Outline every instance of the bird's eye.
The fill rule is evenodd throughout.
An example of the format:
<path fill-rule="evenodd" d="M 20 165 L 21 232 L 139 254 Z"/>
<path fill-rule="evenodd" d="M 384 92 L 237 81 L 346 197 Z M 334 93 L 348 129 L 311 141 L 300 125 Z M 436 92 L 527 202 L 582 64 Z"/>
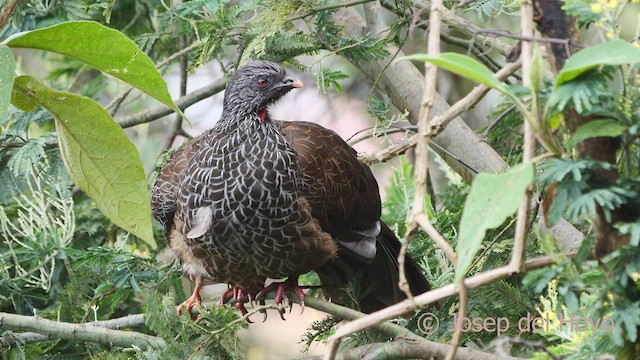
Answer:
<path fill-rule="evenodd" d="M 268 83 L 269 82 L 265 79 L 262 78 L 258 80 L 257 83 L 259 87 L 265 87 Z"/>

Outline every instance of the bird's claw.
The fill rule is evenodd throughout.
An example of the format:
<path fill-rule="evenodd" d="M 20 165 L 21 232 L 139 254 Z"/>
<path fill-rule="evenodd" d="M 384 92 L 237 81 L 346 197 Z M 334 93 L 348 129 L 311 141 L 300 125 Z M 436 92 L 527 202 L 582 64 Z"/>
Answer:
<path fill-rule="evenodd" d="M 254 307 L 254 304 L 257 297 L 239 287 L 231 287 L 222 294 L 219 303 L 222 305 L 234 300 L 236 301 L 234 305 L 235 307 L 240 313 L 242 317 L 246 316 L 248 312 L 243 302 L 239 301 L 246 296 L 247 296 L 252 307 Z M 254 323 L 247 316 L 246 320 L 249 323 Z"/>
<path fill-rule="evenodd" d="M 199 292 L 200 291 L 194 291 L 194 293 L 189 298 L 179 305 L 178 305 L 176 309 L 179 316 L 183 315 L 182 314 L 182 308 L 185 307 L 189 316 L 194 321 L 197 317 L 197 315 L 192 314 L 191 310 L 195 306 L 201 308 L 201 298 Z"/>
<path fill-rule="evenodd" d="M 294 290 L 299 298 L 301 309 L 301 315 L 304 311 L 304 300 L 305 296 L 304 293 L 300 287 L 297 282 L 297 278 L 291 278 L 279 283 L 272 283 L 261 290 L 260 290 L 256 296 L 256 299 L 261 299 L 269 292 L 276 289 L 275 302 L 278 305 L 282 305 L 283 303 L 285 292 L 287 290 Z M 285 310 L 279 307 L 278 311 L 282 320 L 285 320 L 284 317 Z M 293 304 L 289 298 L 289 313 L 291 313 Z"/>

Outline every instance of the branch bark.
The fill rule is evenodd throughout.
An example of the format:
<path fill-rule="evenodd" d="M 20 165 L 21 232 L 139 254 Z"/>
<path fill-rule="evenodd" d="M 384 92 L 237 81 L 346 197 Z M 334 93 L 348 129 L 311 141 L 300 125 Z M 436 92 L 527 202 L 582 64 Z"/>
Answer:
<path fill-rule="evenodd" d="M 447 156 L 445 153 L 436 151 L 456 173 L 460 174 L 467 182 L 471 182 L 475 176 L 474 172 L 462 164 L 463 163 L 479 172 L 497 173 L 504 171 L 509 167 L 499 154 L 485 141 L 477 136 L 464 122 L 461 117 L 455 117 L 438 135 L 432 138 L 432 142 L 452 153 L 457 155 L 462 163 Z M 409 62 L 399 62 L 389 65 L 394 60 L 391 56 L 387 58 L 368 62 L 362 61 L 353 62 L 368 79 L 377 79 L 376 84 L 382 91 L 389 95 L 392 102 L 399 109 L 408 111 L 410 121 L 415 124 L 420 112 L 420 105 L 424 90 L 422 81 L 423 76 L 414 65 Z M 582 241 L 584 235 L 569 223 L 561 219 L 556 225 L 548 229 L 562 244 L 566 251 L 571 250 Z M 334 14 L 334 21 L 343 26 L 348 33 L 360 34 L 365 27 L 365 23 L 362 17 L 353 9 L 344 9 Z M 450 107 L 446 101 L 436 94 L 433 105 L 434 117 L 447 112 Z M 394 47 L 388 47 L 389 54 L 405 55 Z M 443 13 L 443 22 L 447 22 L 448 13 L 445 9 Z"/>
<path fill-rule="evenodd" d="M 370 314 L 363 318 L 348 323 L 337 330 L 330 340 L 343 337 L 355 332 L 371 327 L 380 322 L 392 319 L 408 312 L 413 311 L 419 307 L 434 303 L 448 297 L 458 294 L 455 284 L 450 284 L 440 288 L 432 290 L 414 297 L 412 301 L 406 300 L 378 311 Z M 472 289 L 501 280 L 508 278 L 514 273 L 511 267 L 507 265 L 499 268 L 487 271 L 481 273 L 465 279 L 464 281 L 467 288 Z M 546 256 L 527 260 L 524 264 L 525 272 L 548 266 L 557 262 L 557 257 Z M 566 254 L 567 257 L 575 257 L 576 252 Z"/>
<path fill-rule="evenodd" d="M 400 340 L 392 342 L 368 344 L 360 347 L 343 351 L 337 354 L 335 358 L 337 360 L 388 359 L 386 360 L 407 359 L 429 359 L 438 360 L 445 359 L 449 346 L 444 344 L 436 343 L 427 344 L 422 342 L 417 342 L 409 340 Z M 499 356 L 495 354 L 485 353 L 467 348 L 460 348 L 455 356 L 455 359 L 466 360 L 466 359 L 483 360 L 493 360 L 497 359 L 506 360 L 518 360 L 519 358 L 508 356 Z M 307 360 L 321 360 L 322 356 L 304 358 Z"/>
<path fill-rule="evenodd" d="M 0 12 L 0 31 L 3 30 L 6 25 L 11 17 L 17 6 L 20 2 L 20 0 L 10 0 L 2 9 Z"/>
<path fill-rule="evenodd" d="M 173 113 L 172 109 L 165 105 L 161 105 L 150 109 L 126 116 L 116 117 L 116 120 L 121 127 L 126 128 L 141 124 L 150 122 L 159 118 Z M 175 103 L 177 107 L 183 110 L 192 105 L 225 89 L 227 83 L 227 79 L 221 78 L 206 86 L 176 100 Z"/>
<path fill-rule="evenodd" d="M 158 349 L 165 348 L 167 345 L 164 339 L 136 332 L 128 331 L 114 330 L 97 326 L 91 323 L 76 324 L 72 323 L 54 321 L 34 316 L 25 316 L 0 312 L 0 329 L 17 331 L 22 332 L 35 332 L 46 336 L 50 339 L 61 339 L 92 342 L 109 346 L 126 347 L 136 346 L 145 351 L 149 347 Z M 120 319 L 115 319 L 102 323 L 112 325 L 121 324 Z M 131 320 L 139 321 L 139 315 L 130 319 Z"/>

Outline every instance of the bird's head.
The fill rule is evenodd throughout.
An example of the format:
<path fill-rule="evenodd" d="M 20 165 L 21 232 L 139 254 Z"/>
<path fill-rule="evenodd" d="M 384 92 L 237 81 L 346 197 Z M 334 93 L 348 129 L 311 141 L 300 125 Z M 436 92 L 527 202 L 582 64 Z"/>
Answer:
<path fill-rule="evenodd" d="M 301 81 L 288 78 L 285 70 L 281 65 L 264 61 L 251 61 L 237 70 L 231 79 L 227 86 L 224 97 L 224 111 L 233 114 L 243 116 L 247 116 L 251 114 L 257 114 L 261 121 L 265 120 L 267 113 L 267 107 L 276 101 L 293 88 L 302 88 L 303 84 Z"/>

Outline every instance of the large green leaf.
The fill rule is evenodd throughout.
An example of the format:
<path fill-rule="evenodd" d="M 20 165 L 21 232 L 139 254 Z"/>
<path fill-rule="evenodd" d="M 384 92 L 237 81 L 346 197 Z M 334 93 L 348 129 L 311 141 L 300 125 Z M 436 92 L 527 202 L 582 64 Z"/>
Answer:
<path fill-rule="evenodd" d="M 0 119 L 2 119 L 5 115 L 10 102 L 12 89 L 15 76 L 15 63 L 13 54 L 9 48 L 3 45 L 0 45 Z"/>
<path fill-rule="evenodd" d="M 414 60 L 430 62 L 439 67 L 456 74 L 505 93 L 509 92 L 508 88 L 500 81 L 493 74 L 486 66 L 474 59 L 465 55 L 456 53 L 443 53 L 435 57 L 425 54 L 415 54 L 398 58 L 396 61 L 409 60 Z"/>
<path fill-rule="evenodd" d="M 146 179 L 140 158 L 136 148 L 118 125 L 104 109 L 91 99 L 70 93 L 56 91 L 45 86 L 30 76 L 19 76 L 15 81 L 12 101 L 26 98 L 46 109 L 54 116 L 60 149 L 65 164 L 72 179 L 96 204 L 100 211 L 114 223 L 142 239 L 155 249 L 156 245 L 152 235 L 151 214 Z"/>
<path fill-rule="evenodd" d="M 458 256 L 458 263 L 456 268 L 455 279 L 456 283 L 465 275 L 480 247 L 487 230 L 500 226 L 505 220 L 516 212 L 527 187 L 533 182 L 534 174 L 532 163 L 524 163 L 516 166 L 505 173 L 499 174 L 479 174 L 473 183 L 470 193 L 467 197 L 460 224 L 460 230 L 456 252 Z"/>
<path fill-rule="evenodd" d="M 629 127 L 629 126 L 617 120 L 611 119 L 602 119 L 600 120 L 594 120 L 578 128 L 571 138 L 567 142 L 567 147 L 572 147 L 584 140 L 597 137 L 617 137 L 624 133 Z"/>
<path fill-rule="evenodd" d="M 561 84 L 569 81 L 598 66 L 605 65 L 617 65 L 630 64 L 640 62 L 640 49 L 622 40 L 615 40 L 584 49 L 571 56 L 566 62 L 556 79 L 555 84 L 556 89 Z"/>
<path fill-rule="evenodd" d="M 14 35 L 5 42 L 8 47 L 40 49 L 62 54 L 86 63 L 131 85 L 162 102 L 181 115 L 182 113 L 173 102 L 167 88 L 166 84 L 157 70 L 152 60 L 130 39 L 118 31 L 92 21 L 71 21 L 58 24 L 53 26 Z"/>

